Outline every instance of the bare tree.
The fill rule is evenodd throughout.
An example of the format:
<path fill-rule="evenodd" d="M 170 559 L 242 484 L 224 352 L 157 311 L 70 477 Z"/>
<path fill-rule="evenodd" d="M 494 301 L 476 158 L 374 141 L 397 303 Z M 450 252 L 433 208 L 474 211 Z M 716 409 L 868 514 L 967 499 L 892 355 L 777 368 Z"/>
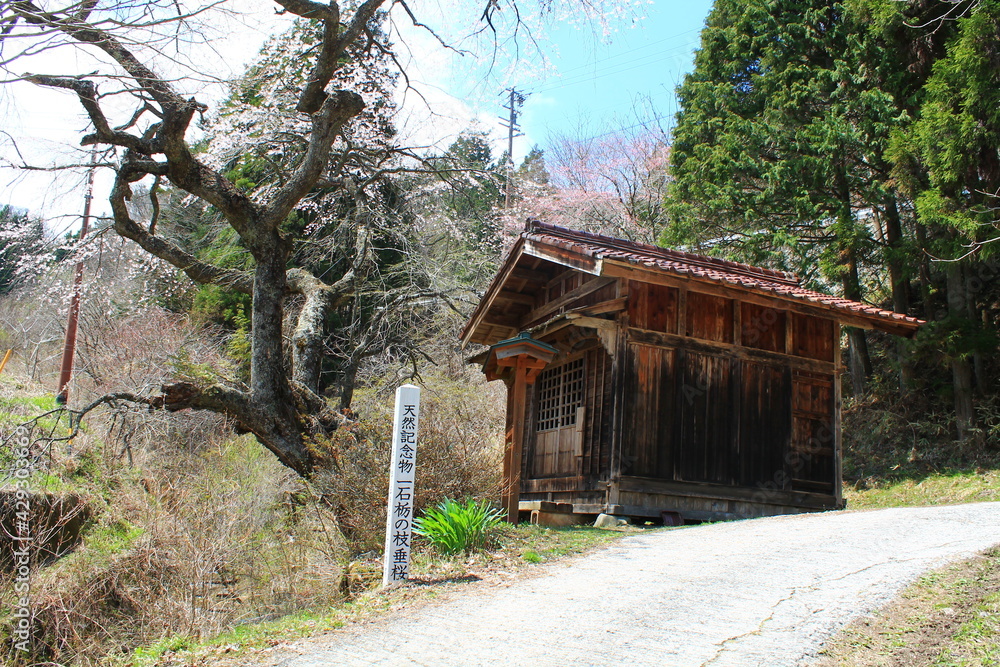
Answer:
<path fill-rule="evenodd" d="M 332 335 L 325 330 L 332 311 L 365 292 L 371 255 L 380 252 L 376 228 L 378 213 L 364 189 L 388 171 L 406 170 L 385 162 L 385 151 L 374 159 L 359 153 L 351 139 L 350 131 L 379 105 L 364 67 L 349 77 L 337 77 L 353 61 L 373 56 L 390 60 L 403 74 L 400 60 L 380 33 L 378 14 L 392 9 L 446 49 L 449 45 L 420 20 L 405 0 L 276 0 L 276 13 L 318 27 L 318 38 L 294 60 L 303 66 L 277 73 L 289 101 L 278 114 L 267 111 L 265 122 L 281 116 L 281 127 L 271 127 L 277 145 L 296 146 L 295 158 L 267 164 L 274 177 L 266 188 L 247 188 L 228 171 L 239 152 L 202 156 L 193 148 L 194 122 L 209 109 L 183 90 L 184 81 L 207 78 L 195 62 L 187 79 L 177 75 L 190 43 L 211 41 L 200 31 L 211 12 L 225 11 L 222 0 L 0 0 L 0 82 L 24 81 L 75 95 L 94 126 L 81 145 L 102 147 L 116 180 L 110 197 L 114 231 L 176 267 L 197 283 L 217 285 L 252 297 L 250 380 L 246 387 L 229 381 L 173 382 L 145 402 L 168 410 L 203 409 L 225 414 L 253 434 L 286 465 L 306 477 L 326 463 L 325 437 L 343 417 L 318 395 L 322 354 L 352 334 Z M 155 196 L 166 183 L 213 209 L 233 229 L 254 261 L 246 272 L 204 260 L 186 242 L 157 229 L 157 203 L 150 207 L 151 220 L 137 219 L 133 188 L 136 184 Z M 290 267 L 296 248 L 293 215 L 321 191 L 352 202 L 352 212 L 337 234 L 351 244 L 348 265 L 334 277 Z M 506 40 L 535 41 L 514 0 L 492 0 L 468 16 L 480 20 L 472 38 L 492 43 L 494 64 Z M 607 9 L 621 0 L 559 0 L 532 5 L 534 17 L 551 16 L 554 5 L 564 5 L 569 14 L 605 23 L 604 17 L 627 15 Z M 64 46 L 74 50 L 75 58 L 58 60 L 61 73 L 13 73 L 15 64 Z M 433 298 L 419 285 L 405 295 L 394 284 L 375 311 L 386 314 L 399 305 Z M 352 336 L 356 363 L 371 355 L 372 346 L 398 344 L 391 327 L 377 335 Z M 269 152 L 252 147 L 245 152 L 268 162 Z M 71 61 L 81 73 L 65 74 Z"/>
<path fill-rule="evenodd" d="M 279 12 L 321 24 L 321 41 L 310 52 L 306 78 L 298 87 L 294 111 L 309 124 L 300 157 L 265 196 L 251 196 L 195 153 L 189 141 L 192 122 L 208 108 L 193 98 L 185 97 L 167 74 L 169 63 L 156 47 L 191 34 L 189 24 L 217 2 L 193 6 L 166 0 L 108 3 L 92 0 L 59 4 L 19 0 L 0 3 L 0 63 L 8 72 L 18 57 L 65 45 L 93 53 L 96 72 L 72 76 L 30 73 L 17 78 L 74 94 L 90 118 L 94 131 L 83 138 L 82 144 L 112 147 L 117 153 L 114 188 L 110 197 L 115 232 L 177 267 L 197 283 L 211 283 L 252 295 L 251 380 L 245 388 L 221 381 L 210 383 L 176 382 L 162 386 L 162 395 L 149 398 L 152 405 L 170 410 L 206 409 L 225 414 L 250 431 L 287 466 L 306 476 L 323 463 L 322 433 L 336 427 L 337 416 L 316 393 L 326 313 L 352 294 L 356 273 L 349 269 L 332 285 L 301 269 L 287 269 L 294 238 L 281 227 L 300 201 L 319 183 L 346 189 L 354 187 L 340 160 L 331 161 L 332 146 L 345 135 L 346 126 L 365 109 L 360 94 L 329 85 L 354 44 L 374 41 L 370 28 L 374 15 L 387 0 L 366 0 L 349 8 L 305 0 L 276 0 Z M 252 271 L 244 272 L 210 264 L 156 231 L 155 222 L 137 221 L 129 210 L 133 184 L 150 177 L 164 180 L 215 208 L 238 235 L 254 259 Z M 300 299 L 288 363 L 282 335 L 287 299 L 294 294 Z M 359 222 L 353 240 L 361 247 L 369 242 L 367 227 Z M 114 126 L 112 119 L 121 116 L 128 100 L 127 121 Z"/>

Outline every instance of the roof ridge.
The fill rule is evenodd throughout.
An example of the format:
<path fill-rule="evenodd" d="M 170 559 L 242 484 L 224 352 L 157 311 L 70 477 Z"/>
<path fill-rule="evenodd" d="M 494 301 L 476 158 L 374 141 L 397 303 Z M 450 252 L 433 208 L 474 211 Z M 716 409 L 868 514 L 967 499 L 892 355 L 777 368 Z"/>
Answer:
<path fill-rule="evenodd" d="M 665 248 L 641 242 L 629 241 L 582 230 L 575 230 L 534 219 L 529 219 L 525 229 L 526 235 L 535 231 L 548 233 L 571 240 L 596 243 L 612 249 L 628 252 L 641 251 L 663 259 L 682 262 L 703 268 L 727 271 L 744 275 L 748 277 L 783 283 L 801 288 L 800 279 L 794 274 L 688 252 Z"/>

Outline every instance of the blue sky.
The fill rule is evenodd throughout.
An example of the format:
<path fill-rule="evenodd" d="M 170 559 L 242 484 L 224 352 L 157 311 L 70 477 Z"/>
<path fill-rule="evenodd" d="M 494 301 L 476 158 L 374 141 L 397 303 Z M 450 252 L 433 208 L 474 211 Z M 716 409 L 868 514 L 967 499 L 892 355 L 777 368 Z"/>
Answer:
<path fill-rule="evenodd" d="M 713 3 L 709 0 L 589 0 L 589 5 L 606 14 L 603 22 L 579 17 L 579 0 L 565 0 L 559 4 L 560 21 L 532 15 L 525 20 L 530 29 L 519 28 L 515 37 L 510 15 L 496 19 L 509 21 L 494 34 L 482 29 L 476 37 L 462 36 L 462 27 L 450 24 L 447 9 L 438 18 L 435 29 L 458 48 L 471 51 L 463 56 L 441 49 L 427 34 L 405 27 L 397 41 L 412 58 L 405 64 L 419 95 L 405 99 L 403 108 L 417 110 L 402 124 L 418 144 L 432 144 L 443 150 L 462 130 L 472 127 L 492 134 L 497 155 L 506 149 L 506 131 L 501 128 L 498 116 L 504 115 L 502 90 L 511 87 L 528 94 L 519 120 L 524 136 L 515 140 L 514 157 L 519 161 L 535 143 L 544 148 L 550 135 L 589 137 L 637 123 L 636 117 L 659 117 L 661 126 L 669 127 L 676 112 L 675 90 L 693 66 L 693 55 L 700 43 L 700 32 Z M 484 26 L 476 16 L 473 33 Z M 521 3 L 526 12 L 537 5 Z M 429 107 L 431 118 L 424 116 Z"/>
<path fill-rule="evenodd" d="M 490 64 L 488 53 L 454 59 L 428 35 L 410 31 L 414 39 L 410 56 L 420 91 L 434 111 L 428 118 L 426 104 L 416 133 L 421 143 L 445 146 L 474 119 L 497 139 L 497 155 L 507 147 L 498 117 L 503 111 L 499 93 L 510 85 L 529 94 L 519 122 L 525 135 L 515 140 L 514 157 L 519 161 L 535 143 L 544 148 L 550 135 L 560 134 L 581 137 L 598 135 L 636 122 L 635 109 L 640 106 L 645 116 L 660 116 L 662 124 L 669 125 L 676 110 L 674 90 L 690 69 L 704 21 L 711 8 L 711 0 L 654 0 L 650 4 L 630 6 L 645 15 L 637 21 L 624 17 L 631 0 L 606 0 L 608 8 L 618 4 L 623 13 L 608 20 L 609 33 L 603 33 L 599 24 L 581 20 L 577 28 L 562 22 L 548 27 L 538 46 L 548 63 L 543 63 L 537 52 L 532 56 L 522 33 L 518 61 L 508 55 L 508 68 Z M 80 108 L 66 95 L 21 83 L 19 90 L 2 90 L 0 109 L 5 127 L 38 162 L 85 162 L 86 156 L 78 152 L 79 137 L 88 122 Z M 45 215 L 59 229 L 72 227 L 78 220 L 85 171 L 63 172 L 57 179 L 48 174 L 0 171 L 0 204 L 9 203 Z M 241 24 L 226 37 L 226 53 L 232 54 L 235 66 L 253 57 L 269 30 L 276 27 L 271 7 L 248 0 L 240 0 L 262 13 L 259 28 Z M 95 193 L 95 214 L 104 215 L 111 176 L 100 172 Z M 451 0 L 439 2 L 441 29 L 449 29 Z M 5 141 L 0 151 L 7 160 L 19 161 Z M 567 0 L 564 7 L 575 12 L 578 0 Z M 214 93 L 202 91 L 198 96 L 211 98 Z M 479 41 L 491 45 L 488 34 Z M 219 71 L 221 77 L 231 76 L 233 72 Z M 594 7 L 603 0 L 591 0 Z"/>
<path fill-rule="evenodd" d="M 676 111 L 674 90 L 692 68 L 694 51 L 699 46 L 699 35 L 712 4 L 710 0 L 661 0 L 647 7 L 647 17 L 632 27 L 620 29 L 601 44 L 592 32 L 563 26 L 551 33 L 551 40 L 559 52 L 550 57 L 559 74 L 518 87 L 530 93 L 523 109 L 522 125 L 527 139 L 515 140 L 515 157 L 531 148 L 526 143 L 532 140 L 542 145 L 549 134 L 575 134 L 582 132 L 587 136 L 635 121 L 634 109 L 641 107 L 639 112 L 663 117 L 661 123 L 669 125 Z"/>

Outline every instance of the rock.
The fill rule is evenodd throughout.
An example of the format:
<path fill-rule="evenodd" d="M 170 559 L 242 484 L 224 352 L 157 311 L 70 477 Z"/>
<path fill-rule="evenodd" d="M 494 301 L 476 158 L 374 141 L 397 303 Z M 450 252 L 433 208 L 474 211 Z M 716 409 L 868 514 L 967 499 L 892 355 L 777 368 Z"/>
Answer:
<path fill-rule="evenodd" d="M 594 526 L 598 528 L 611 528 L 621 526 L 628 525 L 628 520 L 624 518 L 602 513 L 598 515 L 597 519 L 595 521 Z"/>

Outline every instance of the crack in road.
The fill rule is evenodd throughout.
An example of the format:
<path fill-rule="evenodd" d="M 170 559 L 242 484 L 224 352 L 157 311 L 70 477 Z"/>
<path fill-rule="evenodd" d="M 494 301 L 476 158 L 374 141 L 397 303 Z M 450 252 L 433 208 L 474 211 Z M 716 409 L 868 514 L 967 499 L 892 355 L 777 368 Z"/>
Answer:
<path fill-rule="evenodd" d="M 715 655 L 710 659 L 702 664 L 701 667 L 706 667 L 721 658 L 723 653 L 727 650 L 727 644 L 738 641 L 746 637 L 760 634 L 763 630 L 765 625 L 772 620 L 779 606 L 793 598 L 799 588 L 793 588 L 789 595 L 775 602 L 771 607 L 771 613 L 765 618 L 761 620 L 756 629 L 751 631 L 730 637 L 716 644 L 719 648 Z"/>

